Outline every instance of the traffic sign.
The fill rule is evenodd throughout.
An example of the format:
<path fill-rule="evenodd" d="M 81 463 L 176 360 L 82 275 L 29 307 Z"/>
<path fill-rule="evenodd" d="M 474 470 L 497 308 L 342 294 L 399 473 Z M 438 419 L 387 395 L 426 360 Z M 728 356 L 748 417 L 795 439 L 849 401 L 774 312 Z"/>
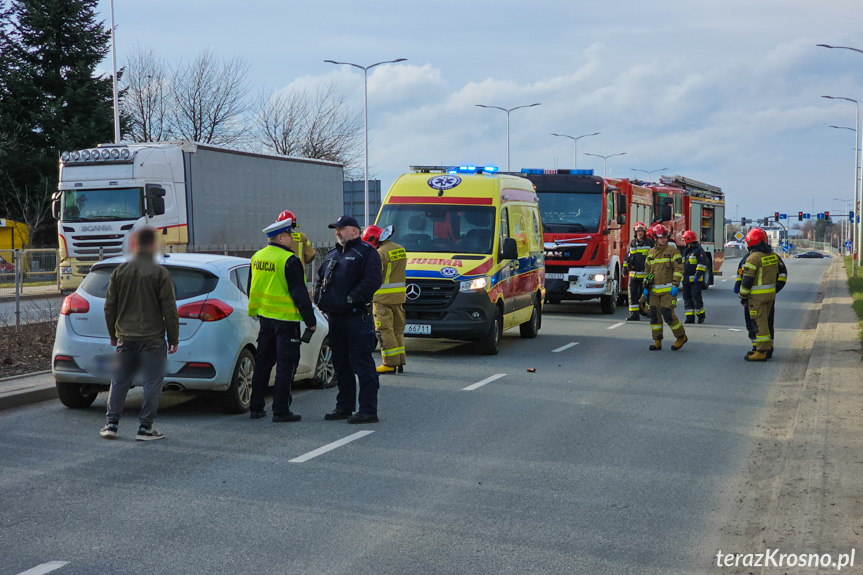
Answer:
<path fill-rule="evenodd" d="M 804 218 L 807 219 L 811 219 L 811 213 L 804 213 Z"/>
<path fill-rule="evenodd" d="M 787 219 L 787 214 L 780 214 L 779 216 L 780 220 L 784 220 Z"/>
<path fill-rule="evenodd" d="M 737 231 L 734 237 L 739 241 L 741 241 L 743 240 L 745 236 L 739 231 Z"/>
<path fill-rule="evenodd" d="M 851 249 L 853 244 L 852 243 L 851 241 L 846 241 L 845 244 L 846 249 L 850 250 Z"/>

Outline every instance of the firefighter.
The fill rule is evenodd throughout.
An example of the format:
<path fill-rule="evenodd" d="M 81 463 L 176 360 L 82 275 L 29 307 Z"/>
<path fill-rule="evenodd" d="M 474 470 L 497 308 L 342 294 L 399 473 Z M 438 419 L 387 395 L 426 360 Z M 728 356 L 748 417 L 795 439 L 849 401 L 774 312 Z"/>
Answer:
<path fill-rule="evenodd" d="M 755 322 L 755 350 L 747 353 L 744 359 L 748 361 L 766 361 L 772 357 L 773 343 L 769 319 L 774 306 L 776 294 L 785 287 L 787 279 L 787 270 L 783 261 L 769 246 L 767 235 L 761 228 L 752 228 L 747 235 L 745 241 L 750 253 L 743 265 L 740 288 L 738 294 L 749 315 L 750 323 Z"/>
<path fill-rule="evenodd" d="M 686 247 L 682 255 L 684 267 L 683 272 L 683 294 L 685 314 L 685 324 L 695 323 L 696 316 L 699 324 L 704 323 L 706 317 L 702 297 L 703 280 L 707 270 L 708 260 L 704 250 L 700 245 L 696 233 L 691 230 L 687 230 L 682 234 Z"/>
<path fill-rule="evenodd" d="M 740 300 L 743 305 L 744 322 L 752 347 L 750 353 L 755 352 L 757 347 L 756 336 L 757 330 L 755 322 L 751 321 L 749 313 L 745 300 Z M 739 294 L 742 279 L 743 267 L 750 253 L 747 253 L 740 261 L 738 265 L 736 280 L 734 288 L 734 293 Z M 775 305 L 768 317 L 768 321 L 771 337 L 774 338 L 774 327 Z M 772 350 L 768 352 L 768 360 L 772 355 Z"/>
<path fill-rule="evenodd" d="M 299 226 L 295 215 L 290 210 L 284 210 L 279 216 L 278 221 L 291 221 L 291 236 L 292 240 L 290 248 L 303 264 L 304 266 L 314 261 L 316 255 L 316 251 L 309 239 L 303 232 L 298 231 Z"/>
<path fill-rule="evenodd" d="M 640 315 L 639 299 L 642 293 L 645 274 L 645 260 L 648 252 L 654 245 L 653 240 L 647 238 L 647 226 L 642 222 L 637 222 L 634 227 L 635 237 L 629 244 L 626 258 L 624 262 L 624 275 L 629 277 L 629 315 L 626 321 L 639 321 Z"/>
<path fill-rule="evenodd" d="M 375 325 L 381 341 L 382 364 L 375 369 L 381 374 L 403 373 L 406 360 L 404 340 L 405 316 L 403 306 L 406 300 L 405 288 L 406 284 L 406 253 L 403 247 L 390 240 L 393 230 L 391 226 L 383 230 L 377 226 L 371 225 L 364 230 L 362 239 L 376 248 L 380 257 L 382 266 L 382 284 L 380 289 L 375 292 L 373 302 Z"/>
<path fill-rule="evenodd" d="M 663 320 L 669 325 L 676 340 L 670 349 L 678 351 L 688 340 L 683 325 L 675 314 L 676 298 L 683 275 L 683 267 L 682 258 L 677 248 L 669 243 L 669 230 L 658 223 L 651 228 L 656 244 L 647 254 L 646 265 L 645 288 L 642 295 L 648 300 L 653 341 L 649 350 L 661 350 L 663 335 Z"/>

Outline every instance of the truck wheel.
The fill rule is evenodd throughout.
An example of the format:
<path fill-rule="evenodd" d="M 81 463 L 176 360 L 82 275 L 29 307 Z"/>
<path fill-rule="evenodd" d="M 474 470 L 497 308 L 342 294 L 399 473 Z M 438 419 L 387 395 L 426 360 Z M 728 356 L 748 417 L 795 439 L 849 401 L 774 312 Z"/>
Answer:
<path fill-rule="evenodd" d="M 229 388 L 222 394 L 222 403 L 226 412 L 235 414 L 248 413 L 252 390 L 252 380 L 254 372 L 255 363 L 254 356 L 249 349 L 244 349 L 239 356 L 231 381 Z"/>
<path fill-rule="evenodd" d="M 613 314 L 616 309 L 617 302 L 619 295 L 619 284 L 616 278 L 613 282 L 612 294 L 600 296 L 600 306 L 603 314 Z"/>
<path fill-rule="evenodd" d="M 333 353 L 328 338 L 325 338 L 321 345 L 315 369 L 315 382 L 323 389 L 333 388 L 336 385 L 335 370 L 333 363 Z"/>
<path fill-rule="evenodd" d="M 503 333 L 503 317 L 499 308 L 496 308 L 487 334 L 479 342 L 479 349 L 481 354 L 486 355 L 498 355 L 500 348 L 500 344 Z"/>
<path fill-rule="evenodd" d="M 554 305 L 560 304 L 562 300 L 559 298 L 546 298 L 546 303 Z"/>
<path fill-rule="evenodd" d="M 55 381 L 58 397 L 62 404 L 67 407 L 77 409 L 81 409 L 89 407 L 95 400 L 98 394 L 98 392 L 84 393 L 81 384 L 63 382 Z"/>
<path fill-rule="evenodd" d="M 712 260 L 708 259 L 708 268 L 705 273 L 703 277 L 702 284 L 702 289 L 707 290 L 714 283 L 713 278 L 713 265 Z"/>
<path fill-rule="evenodd" d="M 531 318 L 527 322 L 523 323 L 519 326 L 520 330 L 520 334 L 522 338 L 536 338 L 541 327 L 541 307 L 538 301 L 533 307 L 533 312 Z"/>

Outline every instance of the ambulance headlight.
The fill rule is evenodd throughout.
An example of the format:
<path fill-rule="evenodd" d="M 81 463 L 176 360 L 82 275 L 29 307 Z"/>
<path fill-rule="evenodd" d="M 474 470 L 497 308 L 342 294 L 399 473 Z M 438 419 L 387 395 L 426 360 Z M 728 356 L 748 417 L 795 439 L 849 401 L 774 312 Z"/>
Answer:
<path fill-rule="evenodd" d="M 588 276 L 588 280 L 591 281 L 595 281 L 600 282 L 605 281 L 606 277 L 605 274 L 594 274 Z"/>
<path fill-rule="evenodd" d="M 488 277 L 481 277 L 470 280 L 461 282 L 460 289 L 461 292 L 475 292 L 482 291 L 486 289 L 488 285 Z"/>

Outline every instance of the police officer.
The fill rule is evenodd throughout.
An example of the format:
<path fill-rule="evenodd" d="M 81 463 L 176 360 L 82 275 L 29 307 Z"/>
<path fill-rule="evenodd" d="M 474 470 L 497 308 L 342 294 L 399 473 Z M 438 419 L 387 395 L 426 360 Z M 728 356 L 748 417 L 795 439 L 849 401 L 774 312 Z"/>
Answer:
<path fill-rule="evenodd" d="M 347 214 L 328 226 L 336 231 L 337 245 L 327 255 L 317 274 L 315 289 L 315 300 L 321 310 L 329 315 L 329 337 L 338 386 L 336 408 L 325 416 L 328 421 L 345 419 L 351 424 L 378 423 L 377 400 L 379 381 L 372 355 L 376 342 L 371 306 L 375 292 L 382 286 L 381 259 L 373 246 L 362 241 L 357 220 Z M 357 403 L 357 377 L 359 381 L 359 410 L 354 414 Z"/>
<path fill-rule="evenodd" d="M 286 210 L 279 215 L 278 221 L 291 221 L 291 234 L 292 240 L 290 248 L 304 265 L 313 262 L 316 255 L 316 251 L 309 239 L 303 232 L 298 231 L 299 225 L 295 216 L 292 211 Z"/>
<path fill-rule="evenodd" d="M 376 329 L 380 335 L 382 356 L 382 365 L 377 367 L 377 372 L 381 374 L 403 373 L 406 360 L 404 341 L 405 317 L 403 306 L 406 300 L 406 253 L 403 247 L 390 240 L 393 230 L 391 226 L 384 230 L 372 224 L 364 230 L 362 240 L 376 247 L 382 263 L 382 286 L 374 295 L 374 315 Z"/>
<path fill-rule="evenodd" d="M 629 315 L 626 321 L 640 321 L 640 314 L 639 298 L 642 294 L 645 274 L 645 262 L 647 254 L 654 245 L 653 240 L 647 238 L 647 226 L 642 222 L 637 222 L 634 227 L 635 238 L 631 240 L 624 264 L 624 274 L 629 276 Z"/>
<path fill-rule="evenodd" d="M 304 321 L 307 327 L 314 332 L 316 328 L 316 321 L 311 300 L 305 285 L 303 264 L 290 248 L 292 242 L 291 227 L 293 222 L 288 218 L 274 223 L 263 230 L 268 238 L 268 245 L 252 256 L 249 281 L 248 315 L 259 318 L 259 329 L 250 403 L 250 418 L 255 419 L 266 417 L 265 395 L 268 388 L 272 367 L 276 366 L 276 376 L 273 391 L 272 422 L 293 422 L 301 420 L 301 416 L 291 411 L 291 388 L 295 372 L 300 359 L 300 320 Z"/>
<path fill-rule="evenodd" d="M 752 228 L 747 235 L 745 241 L 750 253 L 743 265 L 741 281 L 738 295 L 749 314 L 750 324 L 755 322 L 755 350 L 748 352 L 744 358 L 747 361 L 766 361 L 772 357 L 773 345 L 773 336 L 771 332 L 770 317 L 774 307 L 776 294 L 785 287 L 787 279 L 787 270 L 783 261 L 769 246 L 767 235 L 761 228 Z"/>
<path fill-rule="evenodd" d="M 704 249 L 700 246 L 696 232 L 687 229 L 682 235 L 686 245 L 683 255 L 683 294 L 685 314 L 685 324 L 694 324 L 696 315 L 699 324 L 704 323 L 706 316 L 703 303 L 702 294 L 703 279 L 706 273 L 708 260 Z"/>
<path fill-rule="evenodd" d="M 677 341 L 670 347 L 674 351 L 679 350 L 688 340 L 683 326 L 675 313 L 678 289 L 683 276 L 682 258 L 677 248 L 669 243 L 669 231 L 660 223 L 651 228 L 656 245 L 649 250 L 646 260 L 646 274 L 643 294 L 648 300 L 653 341 L 649 348 L 651 350 L 661 350 L 663 335 L 663 318 L 670 327 Z"/>

